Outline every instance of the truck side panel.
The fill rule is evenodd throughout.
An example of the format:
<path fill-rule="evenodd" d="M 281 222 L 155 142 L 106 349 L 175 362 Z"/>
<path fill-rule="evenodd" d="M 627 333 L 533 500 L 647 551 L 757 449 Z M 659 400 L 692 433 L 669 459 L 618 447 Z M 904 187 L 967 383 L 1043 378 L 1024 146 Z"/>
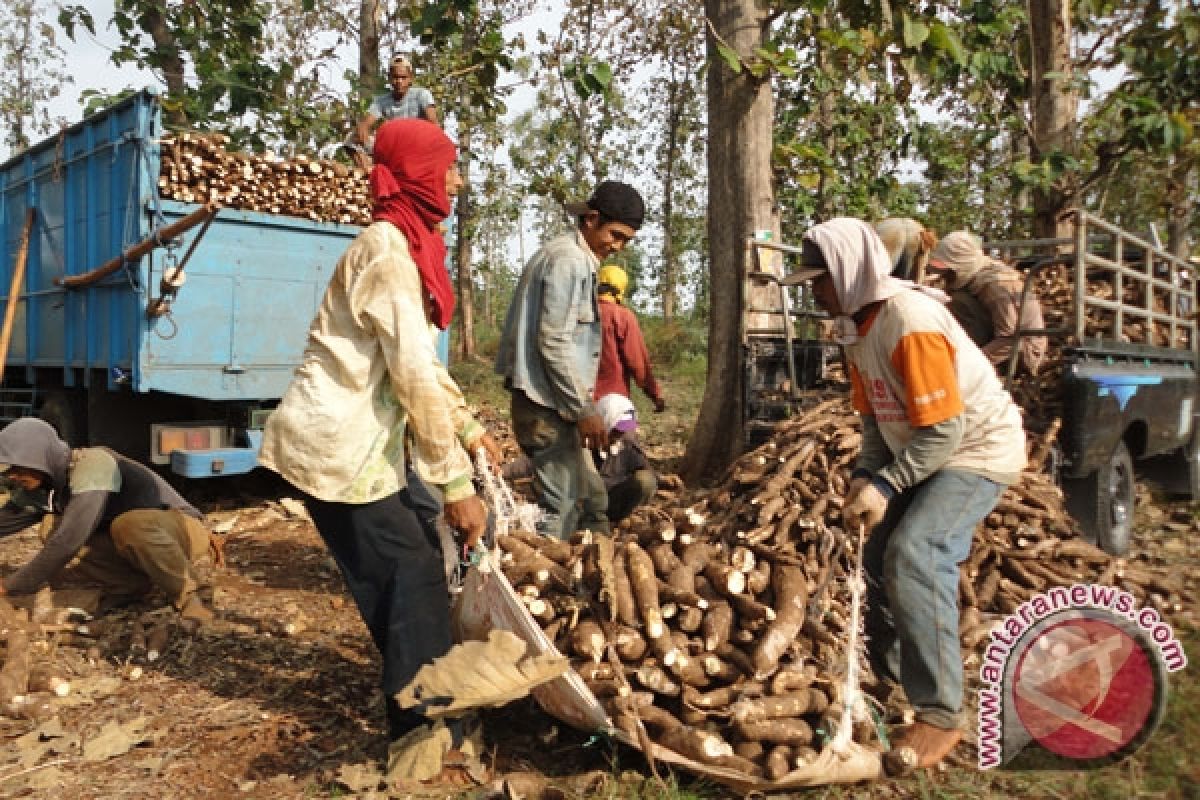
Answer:
<path fill-rule="evenodd" d="M 37 216 L 29 251 L 23 302 L 9 353 L 9 365 L 25 365 L 27 381 L 36 382 L 35 367 L 61 369 L 64 386 L 74 385 L 75 368 L 131 366 L 136 339 L 137 303 L 128 280 L 69 293 L 52 283 L 57 278 L 90 270 L 145 235 L 142 211 L 147 196 L 149 164 L 144 153 L 144 142 L 153 135 L 156 111 L 150 96 L 141 93 L 105 112 L 96 114 L 0 166 L 0 237 L 6 256 L 0 270 L 0 292 L 9 295 L 13 263 L 27 209 L 36 208 Z"/>
<path fill-rule="evenodd" d="M 1110 358 L 1079 360 L 1063 373 L 1063 388 L 1067 423 L 1063 430 L 1063 443 L 1069 464 L 1068 477 L 1082 477 L 1107 462 L 1117 443 L 1130 431 L 1136 431 L 1138 441 L 1131 443 L 1131 455 L 1136 459 L 1159 455 L 1186 445 L 1192 435 L 1196 381 L 1195 371 L 1187 364 L 1145 364 L 1124 362 Z"/>
<path fill-rule="evenodd" d="M 307 330 L 340 255 L 359 232 L 358 227 L 314 222 L 251 212 L 221 210 L 185 268 L 187 279 L 174 302 L 170 319 L 161 319 L 145 332 L 136 384 L 138 391 L 163 391 L 211 400 L 245 400 L 277 398 L 285 391 L 305 347 Z M 164 268 L 169 266 L 170 256 L 158 250 L 149 261 L 148 285 L 156 292 Z M 191 212 L 195 206 L 169 202 L 163 204 L 168 222 Z"/>
<path fill-rule="evenodd" d="M 147 320 L 147 304 L 158 295 L 163 269 L 181 260 L 199 231 L 187 232 L 173 249 L 161 247 L 131 266 L 87 287 L 68 291 L 54 285 L 55 278 L 88 272 L 172 222 L 197 210 L 197 205 L 160 200 L 157 193 L 161 131 L 157 98 L 140 92 L 0 166 L 0 240 L 6 257 L 0 270 L 0 291 L 6 296 L 26 210 L 34 206 L 38 215 L 30 248 L 26 282 L 7 363 L 35 387 L 60 373 L 60 386 L 143 393 L 158 391 L 213 401 L 269 400 L 281 396 L 303 351 L 307 328 L 338 258 L 360 229 L 354 226 L 320 223 L 284 216 L 222 209 L 185 264 L 186 279 L 167 319 Z M 94 377 L 106 375 L 103 385 L 91 386 Z"/>

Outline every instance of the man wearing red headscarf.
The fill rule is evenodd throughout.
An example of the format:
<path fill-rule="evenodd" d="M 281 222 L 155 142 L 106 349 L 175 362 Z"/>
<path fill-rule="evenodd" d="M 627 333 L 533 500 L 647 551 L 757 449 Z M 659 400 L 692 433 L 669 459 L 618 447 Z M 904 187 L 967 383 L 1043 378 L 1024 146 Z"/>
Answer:
<path fill-rule="evenodd" d="M 338 564 L 383 660 L 383 683 L 391 739 L 396 740 L 429 720 L 397 706 L 393 697 L 424 666 L 451 648 L 452 638 L 447 587 L 439 538 L 432 522 L 440 510 L 420 481 L 438 488 L 444 499 L 444 520 L 473 546 L 485 529 L 486 511 L 472 488 L 472 453 L 482 445 L 499 464 L 499 449 L 468 411 L 462 393 L 435 355 L 434 328 L 446 329 L 454 311 L 454 293 L 444 264 L 445 246 L 435 227 L 451 212 L 451 197 L 463 184 L 455 167 L 456 147 L 438 126 L 424 120 L 387 121 L 378 131 L 370 180 L 375 221 L 361 232 L 339 261 L 310 330 L 302 364 L 267 426 L 259 460 L 302 492 L 311 517 Z"/>

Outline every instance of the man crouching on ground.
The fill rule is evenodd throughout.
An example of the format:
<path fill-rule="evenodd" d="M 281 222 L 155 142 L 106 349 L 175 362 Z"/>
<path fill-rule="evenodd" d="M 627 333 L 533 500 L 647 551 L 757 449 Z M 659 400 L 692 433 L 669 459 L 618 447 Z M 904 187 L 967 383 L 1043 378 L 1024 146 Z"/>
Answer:
<path fill-rule="evenodd" d="M 202 516 L 156 473 L 139 463 L 100 446 L 72 450 L 48 423 L 34 417 L 14 421 L 0 432 L 0 463 L 9 465 L 3 477 L 18 489 L 0 511 L 0 536 L 17 532 L 53 514 L 56 522 L 44 529 L 44 546 L 32 560 L 0 583 L 0 595 L 32 593 L 51 580 L 78 556 L 74 572 L 103 588 L 102 607 L 115 607 L 141 598 L 155 586 L 163 591 L 190 628 L 209 623 L 213 615 L 199 595 L 202 586 L 194 565 L 207 556 L 220 566 L 222 550 L 202 521 Z"/>

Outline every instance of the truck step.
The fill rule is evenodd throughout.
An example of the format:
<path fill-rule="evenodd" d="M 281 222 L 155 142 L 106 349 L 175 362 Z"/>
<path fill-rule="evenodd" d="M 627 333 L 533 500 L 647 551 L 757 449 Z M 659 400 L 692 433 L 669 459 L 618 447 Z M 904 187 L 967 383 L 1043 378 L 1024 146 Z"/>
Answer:
<path fill-rule="evenodd" d="M 6 388 L 0 390 L 0 428 L 15 420 L 23 417 L 34 416 L 37 390 L 30 388 Z"/>

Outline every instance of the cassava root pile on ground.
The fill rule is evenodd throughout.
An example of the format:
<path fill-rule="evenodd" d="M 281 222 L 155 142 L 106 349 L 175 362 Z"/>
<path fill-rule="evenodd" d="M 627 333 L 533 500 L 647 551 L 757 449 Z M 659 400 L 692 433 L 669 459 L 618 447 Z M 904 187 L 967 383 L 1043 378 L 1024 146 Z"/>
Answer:
<path fill-rule="evenodd" d="M 48 586 L 32 596 L 0 599 L 0 640 L 3 644 L 3 659 L 0 668 L 0 716 L 41 721 L 57 713 L 56 700 L 72 693 L 72 679 L 78 677 L 80 658 L 62 658 L 68 647 L 83 654 L 83 663 L 92 663 L 101 658 L 100 640 L 120 633 L 117 617 L 94 619 L 84 609 L 63 604 Z M 152 663 L 160 658 L 172 641 L 175 625 L 175 613 L 169 609 L 160 609 L 130 618 L 125 677 L 135 681 L 143 671 L 137 662 Z M 90 606 L 100 594 L 86 590 L 72 590 L 62 597 L 81 599 Z"/>
<path fill-rule="evenodd" d="M 291 215 L 318 221 L 364 225 L 369 223 L 371 206 L 366 179 L 362 171 L 338 162 L 299 155 L 290 159 L 227 150 L 228 137 L 219 134 L 180 133 L 161 140 L 161 170 L 158 182 L 159 192 L 164 198 L 195 203 L 214 201 L 227 208 Z"/>
<path fill-rule="evenodd" d="M 838 706 L 848 606 L 845 586 L 852 543 L 841 525 L 841 507 L 861 441 L 858 422 L 843 397 L 824 401 L 781 425 L 769 442 L 735 462 L 718 488 L 689 495 L 672 479 L 651 506 L 640 509 L 611 538 L 585 536 L 564 543 L 522 533 L 501 539 L 506 572 L 534 616 L 602 702 L 615 723 L 637 738 L 643 728 L 654 742 L 694 759 L 774 780 L 814 757 L 829 735 Z M 1050 586 L 1104 581 L 1128 589 L 1141 601 L 1168 611 L 1179 603 L 1180 587 L 1166 575 L 1110 556 L 1078 538 L 1074 522 L 1063 509 L 1061 492 L 1040 470 L 1057 430 L 1030 439 L 1030 473 L 1008 490 L 977 533 L 969 560 L 961 568 L 962 635 L 969 650 L 981 644 L 997 618 Z M 865 744 L 873 740 L 871 726 L 863 722 L 854 737 Z"/>

